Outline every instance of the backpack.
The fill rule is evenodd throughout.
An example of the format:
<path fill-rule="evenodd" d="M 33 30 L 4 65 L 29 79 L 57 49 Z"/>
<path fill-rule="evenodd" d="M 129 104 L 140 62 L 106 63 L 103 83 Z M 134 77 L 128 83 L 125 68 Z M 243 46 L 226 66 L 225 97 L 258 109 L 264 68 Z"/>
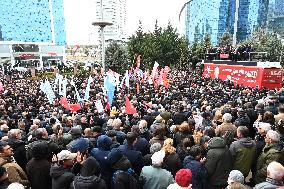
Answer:
<path fill-rule="evenodd" d="M 128 179 L 124 181 L 129 184 L 123 189 L 139 189 L 139 184 L 138 182 L 139 178 L 137 174 L 135 174 L 135 173 L 132 169 L 128 169 L 127 173 L 126 171 L 118 170 L 113 174 L 112 180 L 112 184 L 117 187 L 118 177 L 122 177 Z"/>

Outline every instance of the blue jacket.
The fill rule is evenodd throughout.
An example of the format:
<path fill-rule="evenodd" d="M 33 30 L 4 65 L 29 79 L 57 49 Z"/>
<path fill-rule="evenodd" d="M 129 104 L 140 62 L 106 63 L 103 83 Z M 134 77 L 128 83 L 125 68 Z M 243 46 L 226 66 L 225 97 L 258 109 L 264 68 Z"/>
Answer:
<path fill-rule="evenodd" d="M 97 142 L 97 148 L 92 149 L 91 154 L 98 162 L 100 164 L 101 172 L 101 178 L 104 179 L 107 185 L 110 184 L 112 175 L 112 170 L 107 158 L 109 153 L 110 153 L 110 146 L 112 145 L 112 141 L 109 137 L 105 135 L 102 135 L 98 137 Z"/>
<path fill-rule="evenodd" d="M 126 144 L 125 145 L 121 145 L 119 148 L 123 154 L 124 155 L 128 158 L 131 163 L 132 166 L 135 172 L 135 173 L 139 175 L 144 165 L 144 164 L 141 152 L 134 150 L 134 148 Z"/>
<path fill-rule="evenodd" d="M 192 172 L 192 188 L 197 189 L 205 189 L 209 188 L 208 184 L 208 176 L 207 171 L 204 165 L 200 162 L 196 160 L 191 156 L 190 155 L 185 157 L 183 164 L 184 167 L 191 170 Z"/>
<path fill-rule="evenodd" d="M 72 152 L 73 153 L 77 153 L 79 150 L 82 154 L 83 153 L 90 150 L 91 148 L 92 150 L 92 143 L 88 140 L 90 139 L 88 139 L 81 137 L 79 138 L 78 138 L 72 141 L 66 146 L 68 150 Z"/>
<path fill-rule="evenodd" d="M 134 149 L 141 152 L 143 157 L 144 155 L 145 157 L 145 155 L 150 153 L 150 148 L 149 143 L 145 138 L 139 137 L 137 139 L 137 143 L 134 145 Z"/>

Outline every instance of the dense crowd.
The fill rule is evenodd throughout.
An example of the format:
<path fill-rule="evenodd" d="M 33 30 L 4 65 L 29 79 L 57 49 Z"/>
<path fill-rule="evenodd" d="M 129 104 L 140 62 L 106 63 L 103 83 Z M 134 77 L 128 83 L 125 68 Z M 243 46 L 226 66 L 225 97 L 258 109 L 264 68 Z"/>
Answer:
<path fill-rule="evenodd" d="M 14 73 L 8 76 L 1 75 L 0 80 L 4 86 L 0 94 L 0 188 L 65 189 L 65 188 L 84 189 L 94 188 L 99 189 L 167 189 L 189 188 L 196 189 L 240 189 L 244 188 L 267 189 L 282 188 L 284 176 L 284 151 L 283 147 L 284 121 L 284 90 L 280 89 L 271 90 L 252 88 L 235 85 L 229 81 L 223 81 L 216 79 L 202 78 L 200 73 L 174 70 L 170 73 L 170 85 L 168 89 L 163 86 L 156 87 L 146 82 L 140 84 L 140 89 L 137 91 L 136 80 L 131 80 L 129 89 L 124 85 L 120 90 L 116 90 L 114 98 L 110 108 L 105 108 L 103 112 L 99 113 L 95 105 L 96 100 L 103 100 L 106 105 L 105 94 L 103 88 L 104 78 L 100 75 L 93 76 L 94 81 L 91 85 L 89 101 L 81 102 L 81 109 L 75 112 L 64 109 L 60 103 L 60 97 L 55 88 L 56 97 L 53 103 L 49 103 L 45 94 L 40 89 L 40 81 L 28 79 L 20 73 Z M 88 78 L 80 77 L 73 78 L 80 95 L 84 95 Z M 138 112 L 131 115 L 125 113 L 125 99 L 126 95 Z M 72 103 L 76 103 L 75 90 L 72 85 L 67 85 L 67 99 Z M 49 79 L 50 83 L 54 85 L 54 79 Z"/>

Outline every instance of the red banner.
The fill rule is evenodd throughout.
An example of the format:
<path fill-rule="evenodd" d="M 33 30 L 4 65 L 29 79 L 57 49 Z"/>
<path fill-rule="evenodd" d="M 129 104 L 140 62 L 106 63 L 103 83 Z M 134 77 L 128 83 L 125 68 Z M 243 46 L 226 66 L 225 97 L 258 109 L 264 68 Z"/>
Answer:
<path fill-rule="evenodd" d="M 36 56 L 33 54 L 21 54 L 20 57 L 23 58 L 34 58 Z"/>
<path fill-rule="evenodd" d="M 220 58 L 223 59 L 228 59 L 229 58 L 229 54 L 220 54 Z"/>
<path fill-rule="evenodd" d="M 60 103 L 62 106 L 63 107 L 66 109 L 72 111 L 70 112 L 75 112 L 81 109 L 81 108 L 80 104 L 76 103 L 78 104 L 69 104 L 66 98 L 64 97 L 63 96 L 60 100 Z"/>
<path fill-rule="evenodd" d="M 58 56 L 57 55 L 57 53 L 53 52 L 49 52 L 48 55 L 52 57 Z"/>
<path fill-rule="evenodd" d="M 271 89 L 280 88 L 282 83 L 282 73 L 281 69 L 277 68 L 265 68 L 253 66 L 228 65 L 220 64 L 204 64 L 204 68 L 203 77 L 220 78 L 218 79 L 225 80 L 229 80 L 235 83 L 236 84 L 253 87 L 266 88 Z"/>

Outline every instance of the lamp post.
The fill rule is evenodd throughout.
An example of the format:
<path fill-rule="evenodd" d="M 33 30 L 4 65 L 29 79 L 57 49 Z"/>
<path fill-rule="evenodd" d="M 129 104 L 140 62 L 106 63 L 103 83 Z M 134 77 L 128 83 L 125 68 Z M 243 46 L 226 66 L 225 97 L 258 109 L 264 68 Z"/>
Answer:
<path fill-rule="evenodd" d="M 105 70 L 105 45 L 104 32 L 104 28 L 107 26 L 109 26 L 113 24 L 108 22 L 102 21 L 97 21 L 99 22 L 95 22 L 91 23 L 95 26 L 99 26 L 100 27 L 101 39 L 102 52 L 101 56 L 102 60 L 101 61 L 103 62 L 101 63 L 104 70 Z"/>
<path fill-rule="evenodd" d="M 179 13 L 179 23 L 181 20 L 181 15 L 186 6 L 190 4 L 193 0 L 190 0 L 185 3 L 183 5 Z"/>
<path fill-rule="evenodd" d="M 97 26 L 99 26 L 100 27 L 101 39 L 102 52 L 101 55 L 102 60 L 101 61 L 103 62 L 101 62 L 104 72 L 105 70 L 105 45 L 104 32 L 104 28 L 107 26 L 113 25 L 112 23 L 105 21 L 104 22 L 103 11 L 103 7 L 102 0 L 100 0 L 101 17 L 101 20 L 99 21 L 93 22 L 92 25 Z"/>

